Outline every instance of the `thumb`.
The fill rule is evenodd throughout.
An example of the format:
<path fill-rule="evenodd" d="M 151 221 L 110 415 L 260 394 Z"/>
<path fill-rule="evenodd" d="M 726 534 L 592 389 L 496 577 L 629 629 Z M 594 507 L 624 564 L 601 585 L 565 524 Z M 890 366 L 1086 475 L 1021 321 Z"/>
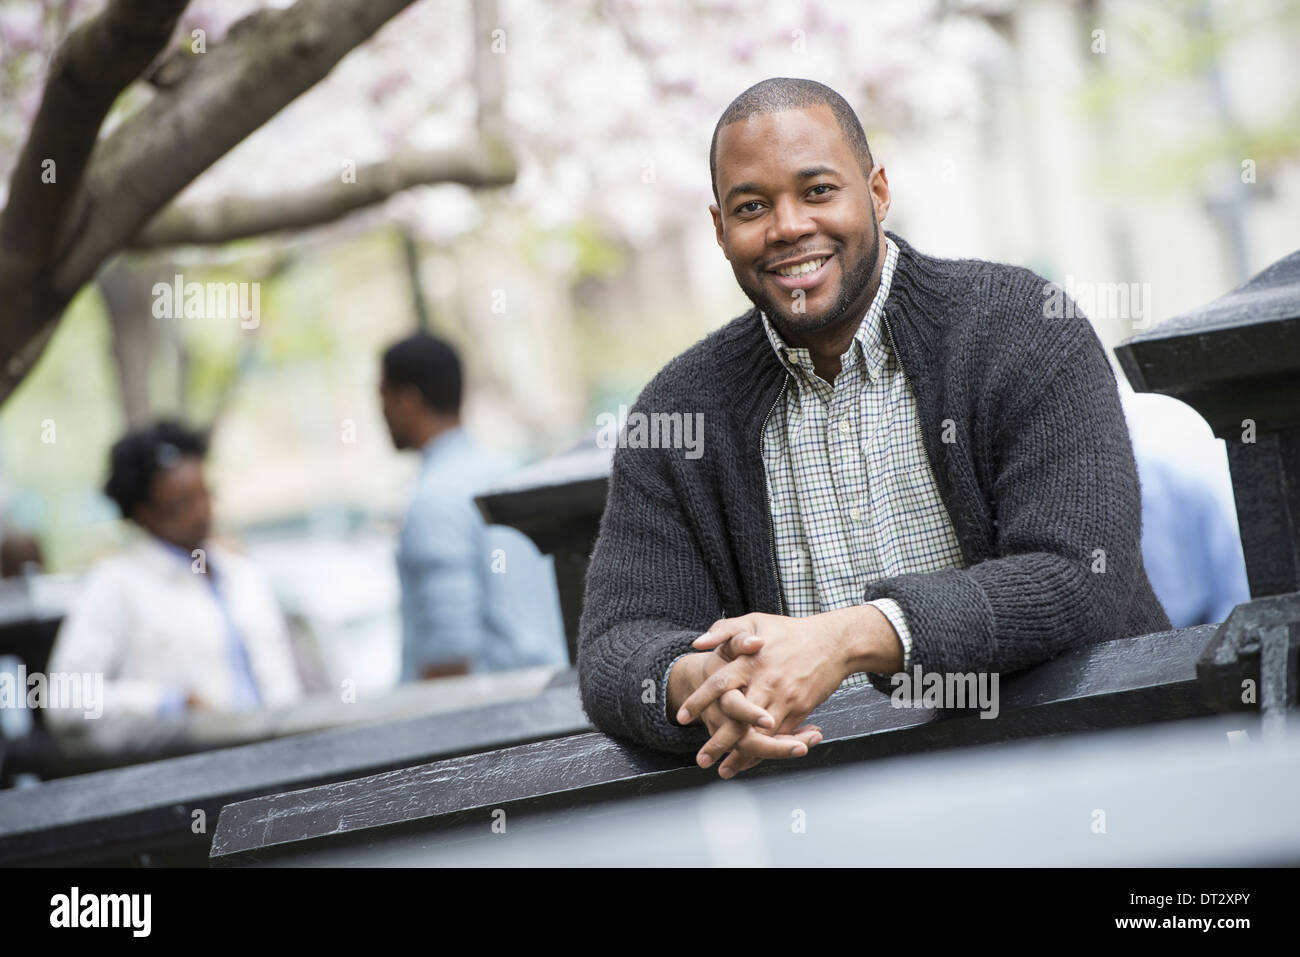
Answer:
<path fill-rule="evenodd" d="M 763 647 L 763 639 L 755 634 L 755 623 L 749 615 L 738 618 L 721 620 L 713 624 L 708 631 L 693 642 L 693 647 L 700 651 L 717 650 L 720 655 L 730 661 L 738 654 L 754 654 Z"/>
<path fill-rule="evenodd" d="M 759 636 L 748 633 L 743 633 L 732 637 L 724 641 L 715 649 L 718 654 L 729 662 L 734 660 L 738 656 L 744 654 L 756 654 L 763 646 L 763 639 Z"/>

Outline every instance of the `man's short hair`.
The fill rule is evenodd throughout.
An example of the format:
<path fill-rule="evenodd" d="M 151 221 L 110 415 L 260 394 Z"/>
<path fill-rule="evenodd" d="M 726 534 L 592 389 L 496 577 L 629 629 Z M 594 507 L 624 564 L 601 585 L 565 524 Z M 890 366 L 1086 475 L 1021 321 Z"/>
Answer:
<path fill-rule="evenodd" d="M 115 443 L 110 452 L 110 471 L 104 490 L 106 495 L 115 502 L 124 518 L 130 518 L 136 506 L 149 500 L 153 480 L 158 470 L 173 467 L 185 456 L 196 456 L 201 459 L 206 455 L 208 442 L 205 435 L 171 420 L 161 420 L 150 427 L 130 432 Z"/>
<path fill-rule="evenodd" d="M 428 334 L 417 334 L 393 344 L 384 353 L 382 363 L 384 378 L 391 384 L 417 387 L 426 405 L 435 412 L 455 414 L 460 411 L 462 395 L 462 369 L 457 353 L 449 343 Z"/>
<path fill-rule="evenodd" d="M 775 77 L 761 81 L 747 89 L 734 99 L 724 112 L 715 127 L 710 148 L 710 173 L 715 201 L 720 204 L 717 181 L 717 142 L 722 128 L 753 116 L 824 105 L 829 106 L 837 120 L 844 138 L 856 156 L 865 176 L 869 177 L 874 163 L 863 128 L 856 114 L 842 96 L 829 87 L 816 81 L 797 78 Z"/>

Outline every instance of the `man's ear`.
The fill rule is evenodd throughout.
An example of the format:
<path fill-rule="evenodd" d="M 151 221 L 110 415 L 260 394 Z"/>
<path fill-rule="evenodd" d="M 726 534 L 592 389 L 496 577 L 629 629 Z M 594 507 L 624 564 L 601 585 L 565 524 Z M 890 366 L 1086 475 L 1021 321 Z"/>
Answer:
<path fill-rule="evenodd" d="M 723 225 L 722 216 L 718 205 L 711 203 L 708 207 L 714 222 L 716 241 L 726 257 L 726 249 L 723 238 Z"/>
<path fill-rule="evenodd" d="M 417 410 L 423 407 L 424 403 L 422 394 L 417 386 L 408 384 L 403 384 L 398 391 L 398 397 L 400 405 L 405 409 L 409 411 Z"/>
<path fill-rule="evenodd" d="M 891 194 L 884 166 L 877 163 L 873 168 L 870 183 L 870 189 L 872 201 L 875 206 L 877 218 L 882 224 L 885 220 L 891 203 Z"/>

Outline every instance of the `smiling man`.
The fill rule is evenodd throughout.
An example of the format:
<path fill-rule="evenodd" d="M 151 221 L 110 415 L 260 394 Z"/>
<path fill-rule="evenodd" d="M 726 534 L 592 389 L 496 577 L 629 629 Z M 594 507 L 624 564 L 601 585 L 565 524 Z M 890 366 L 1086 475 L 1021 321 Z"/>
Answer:
<path fill-rule="evenodd" d="M 579 671 L 584 708 L 602 731 L 666 751 L 698 751 L 698 763 L 728 777 L 765 759 L 800 757 L 822 737 L 805 719 L 839 686 L 867 681 L 889 694 L 895 672 L 1000 674 L 1025 669 L 1075 646 L 1170 628 L 1142 565 L 1140 494 L 1133 455 L 1111 366 L 1088 320 L 1045 318 L 1045 280 L 1022 267 L 925 256 L 883 226 L 892 201 L 884 167 L 875 162 L 856 114 L 834 90 L 810 80 L 773 78 L 751 87 L 730 104 L 716 127 L 710 157 L 717 242 L 754 307 L 672 360 L 642 391 L 633 412 L 703 414 L 703 454 L 691 459 L 675 448 L 618 448 L 588 578 L 580 628 Z"/>

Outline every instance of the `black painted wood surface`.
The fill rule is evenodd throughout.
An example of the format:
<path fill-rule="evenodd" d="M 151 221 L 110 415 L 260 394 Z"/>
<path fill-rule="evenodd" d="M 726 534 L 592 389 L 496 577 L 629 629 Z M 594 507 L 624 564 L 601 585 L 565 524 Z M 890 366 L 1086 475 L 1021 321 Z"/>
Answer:
<path fill-rule="evenodd" d="M 527 698 L 379 724 L 317 732 L 52 781 L 34 787 L 0 792 L 0 864 L 90 865 L 156 863 L 203 865 L 221 806 L 258 795 L 338 781 L 413 764 L 590 730 L 574 685 L 558 685 Z M 194 833 L 195 810 L 204 812 L 204 832 Z"/>
<path fill-rule="evenodd" d="M 460 825 L 378 840 L 363 849 L 311 845 L 299 854 L 270 861 L 268 866 L 371 867 L 663 867 L 679 872 L 698 867 L 1122 867 L 1295 866 L 1300 863 L 1300 825 L 1293 796 L 1300 788 L 1300 735 L 1267 742 L 1254 714 L 1199 718 L 890 758 L 727 781 L 587 806 L 471 819 Z M 1224 813 L 1224 808 L 1249 808 L 1248 813 Z"/>
<path fill-rule="evenodd" d="M 1269 266 L 1240 287 L 1215 300 L 1133 336 L 1114 349 L 1121 366 L 1136 391 L 1163 393 L 1186 402 L 1205 418 L 1216 436 L 1225 439 L 1251 596 L 1255 598 L 1300 591 L 1300 251 Z"/>
<path fill-rule="evenodd" d="M 717 778 L 715 771 L 697 768 L 693 756 L 654 752 L 595 732 L 416 766 L 351 781 L 230 804 L 222 812 L 212 846 L 212 863 L 222 865 L 285 859 L 323 847 L 349 846 L 358 850 L 354 863 L 365 864 L 364 849 L 402 834 L 419 834 L 484 818 L 497 808 L 513 814 L 583 806 L 610 799 L 702 785 Z M 1082 648 L 1001 682 L 999 718 L 892 707 L 891 700 L 870 686 L 838 690 L 810 719 L 824 728 L 825 741 L 797 762 L 768 761 L 741 776 L 748 778 L 924 751 L 1189 718 L 1211 713 L 1197 685 L 1195 663 L 1218 625 L 1203 626 L 1108 642 Z"/>

